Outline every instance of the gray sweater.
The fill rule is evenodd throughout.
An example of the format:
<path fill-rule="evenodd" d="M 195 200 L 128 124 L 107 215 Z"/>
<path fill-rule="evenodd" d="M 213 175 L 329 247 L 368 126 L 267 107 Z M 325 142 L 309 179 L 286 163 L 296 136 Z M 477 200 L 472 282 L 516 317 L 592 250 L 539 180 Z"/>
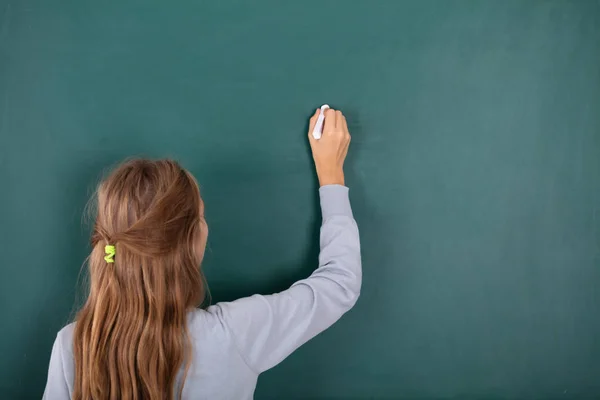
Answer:
<path fill-rule="evenodd" d="M 193 345 L 192 363 L 184 384 L 183 399 L 252 399 L 259 374 L 275 366 L 303 344 L 330 326 L 355 304 L 359 295 L 362 277 L 359 235 L 350 206 L 347 186 L 329 185 L 319 188 L 323 221 L 321 226 L 319 266 L 308 278 L 295 283 L 288 289 L 280 293 L 271 295 L 256 295 L 231 302 L 219 303 L 204 310 L 197 309 L 189 313 L 189 329 Z M 70 399 L 73 391 L 74 365 L 72 342 L 74 324 L 69 324 L 58 333 L 52 351 L 44 399 L 53 400 Z M 181 373 L 177 384 L 181 384 Z"/>

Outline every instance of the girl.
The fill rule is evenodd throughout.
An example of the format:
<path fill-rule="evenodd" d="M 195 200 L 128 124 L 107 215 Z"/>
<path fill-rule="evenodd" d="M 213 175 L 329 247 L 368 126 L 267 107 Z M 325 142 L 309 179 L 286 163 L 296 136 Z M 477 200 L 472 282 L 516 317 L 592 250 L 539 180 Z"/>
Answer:
<path fill-rule="evenodd" d="M 198 185 L 191 174 L 172 161 L 133 160 L 125 163 L 112 172 L 99 186 L 97 193 L 97 215 L 91 240 L 92 251 L 89 257 L 90 288 L 87 300 L 74 322 L 60 331 L 53 346 L 44 398 L 49 400 L 160 399 L 252 399 L 259 374 L 275 366 L 300 346 L 330 326 L 356 303 L 361 285 L 361 262 L 358 230 L 352 215 L 347 189 L 344 185 L 343 165 L 350 141 L 346 120 L 340 111 L 329 109 L 326 114 L 322 138 L 316 141 L 311 135 L 319 110 L 310 120 L 309 139 L 319 180 L 323 223 L 321 228 L 319 266 L 309 278 L 297 282 L 281 293 L 266 296 L 256 295 L 229 303 L 219 303 L 205 310 L 197 309 L 204 297 L 203 277 L 199 267 L 203 258 L 208 232 Z"/>

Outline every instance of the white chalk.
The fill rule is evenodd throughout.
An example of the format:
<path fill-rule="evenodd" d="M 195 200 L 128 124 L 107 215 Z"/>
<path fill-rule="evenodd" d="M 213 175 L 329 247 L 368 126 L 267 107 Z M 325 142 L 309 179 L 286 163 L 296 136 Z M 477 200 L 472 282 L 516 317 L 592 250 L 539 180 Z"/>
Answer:
<path fill-rule="evenodd" d="M 331 108 L 326 104 L 325 104 L 320 107 L 320 112 L 316 123 L 312 133 L 314 138 L 318 140 L 319 139 L 320 139 L 322 135 L 322 131 L 325 117 L 324 112 L 325 110 Z"/>

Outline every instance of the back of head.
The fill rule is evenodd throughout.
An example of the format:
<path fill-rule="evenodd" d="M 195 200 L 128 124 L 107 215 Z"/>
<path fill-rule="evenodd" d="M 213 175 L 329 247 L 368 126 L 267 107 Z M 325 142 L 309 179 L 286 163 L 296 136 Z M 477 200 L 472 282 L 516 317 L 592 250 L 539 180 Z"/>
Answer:
<path fill-rule="evenodd" d="M 192 176 L 175 162 L 168 160 L 153 161 L 137 159 L 126 162 L 117 168 L 99 185 L 97 193 L 97 215 L 91 242 L 92 250 L 89 259 L 89 293 L 86 303 L 78 313 L 74 336 L 75 376 L 74 399 L 169 399 L 173 397 L 176 377 L 181 366 L 189 367 L 190 342 L 187 330 L 187 311 L 200 304 L 204 296 L 203 281 L 199 266 L 203 255 L 202 241 L 205 236 L 201 200 L 197 183 Z M 115 254 L 106 258 L 106 245 L 114 246 Z"/>

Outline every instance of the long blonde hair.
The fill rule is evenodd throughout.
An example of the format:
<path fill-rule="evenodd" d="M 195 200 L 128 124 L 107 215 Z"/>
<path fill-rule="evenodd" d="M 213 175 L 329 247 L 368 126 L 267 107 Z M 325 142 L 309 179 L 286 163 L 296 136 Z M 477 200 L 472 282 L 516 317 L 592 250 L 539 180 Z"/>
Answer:
<path fill-rule="evenodd" d="M 73 396 L 75 400 L 110 400 L 173 399 L 178 372 L 184 367 L 183 379 L 177 390 L 180 398 L 190 362 L 191 344 L 187 326 L 187 311 L 201 303 L 204 297 L 204 281 L 200 269 L 202 254 L 197 248 L 201 237 L 202 205 L 198 186 L 193 176 L 171 160 L 152 161 L 137 159 L 126 162 L 117 168 L 99 185 L 97 193 L 97 215 L 91 240 L 92 250 L 88 261 L 90 286 L 87 300 L 77 315 L 74 336 L 75 379 Z M 104 260 L 106 244 L 115 246 L 114 264 Z"/>

